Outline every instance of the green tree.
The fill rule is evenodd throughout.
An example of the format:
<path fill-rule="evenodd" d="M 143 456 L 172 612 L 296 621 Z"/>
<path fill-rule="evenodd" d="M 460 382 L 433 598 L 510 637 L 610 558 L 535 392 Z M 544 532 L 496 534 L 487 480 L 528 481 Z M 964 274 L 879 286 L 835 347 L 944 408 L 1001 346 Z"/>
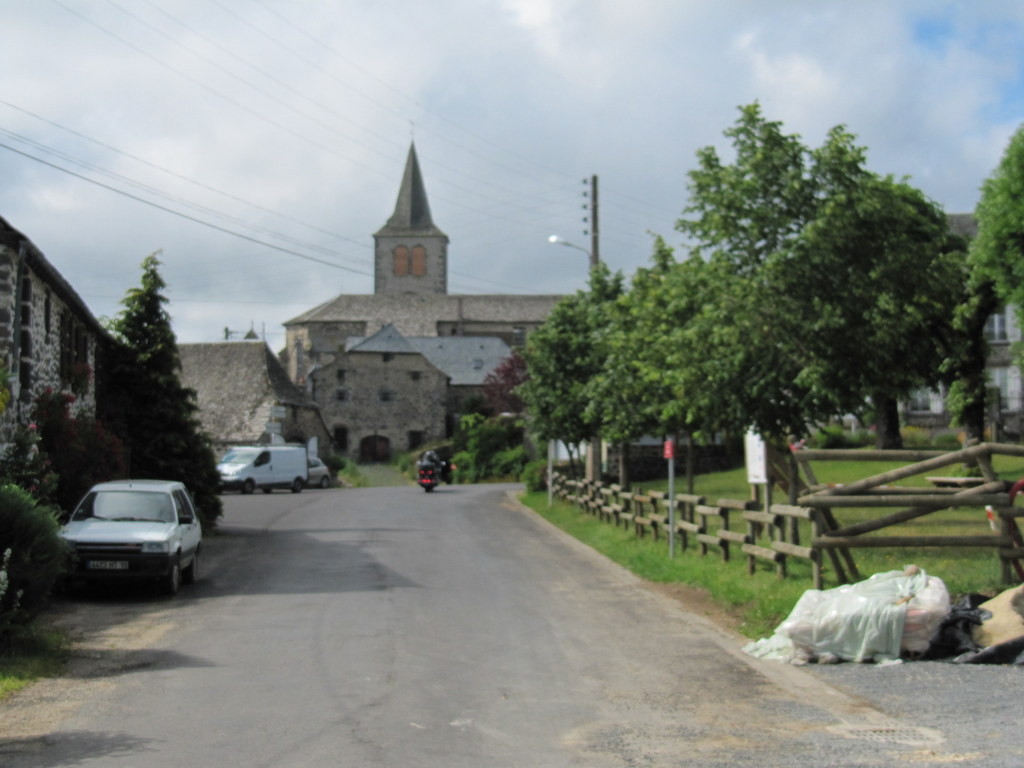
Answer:
<path fill-rule="evenodd" d="M 950 343 L 949 310 L 956 302 L 962 258 L 951 245 L 945 217 L 933 203 L 907 184 L 865 170 L 865 152 L 842 127 L 833 128 L 822 147 L 810 152 L 796 136 L 784 134 L 779 123 L 767 121 L 756 104 L 742 108 L 737 125 L 725 132 L 733 141 L 736 158 L 732 165 L 723 164 L 712 147 L 698 152 L 699 168 L 690 173 L 691 201 L 677 227 L 695 244 L 695 253 L 707 261 L 705 304 L 686 330 L 690 341 L 704 354 L 703 377 L 722 404 L 703 409 L 713 423 L 731 422 L 734 429 L 751 427 L 777 441 L 788 434 L 804 434 L 808 425 L 874 404 L 880 445 L 899 445 L 897 402 L 918 387 L 937 383 L 939 364 Z"/>
<path fill-rule="evenodd" d="M 992 280 L 999 300 L 1016 308 L 1019 317 L 1024 317 L 1024 202 L 1024 126 L 1020 126 L 1011 138 L 999 165 L 982 185 L 981 196 L 976 211 L 978 234 L 971 245 L 970 256 L 973 270 L 980 276 Z"/>
<path fill-rule="evenodd" d="M 985 330 L 988 319 L 999 305 L 994 283 L 976 270 L 972 270 L 966 282 L 965 295 L 955 310 L 953 320 L 955 343 L 943 363 L 943 371 L 949 382 L 949 390 L 946 399 L 946 407 L 951 416 L 951 424 L 963 427 L 969 440 L 983 440 L 985 430 L 987 394 L 989 385 L 986 369 L 989 351 Z"/>
<path fill-rule="evenodd" d="M 123 345 L 112 354 L 107 379 L 110 389 L 106 398 L 112 409 L 105 417 L 125 439 L 129 452 L 130 473 L 135 477 L 150 477 L 184 482 L 191 490 L 205 526 L 212 527 L 222 512 L 222 504 L 218 494 L 219 478 L 211 442 L 201 429 L 195 392 L 183 386 L 180 379 L 181 364 L 177 344 L 165 306 L 167 300 L 162 292 L 166 286 L 159 272 L 160 262 L 153 253 L 142 262 L 141 286 L 129 290 L 122 302 L 124 308 L 112 323 L 111 331 Z"/>
<path fill-rule="evenodd" d="M 589 382 L 603 373 L 605 356 L 600 344 L 606 321 L 607 304 L 622 294 L 622 274 L 611 275 L 605 265 L 598 265 L 591 270 L 590 290 L 561 300 L 555 307 L 543 326 L 529 336 L 524 355 L 527 363 L 528 378 L 518 390 L 529 412 L 531 432 L 541 441 L 561 440 L 570 447 L 591 439 L 599 432 L 599 419 L 586 408 L 590 402 Z"/>

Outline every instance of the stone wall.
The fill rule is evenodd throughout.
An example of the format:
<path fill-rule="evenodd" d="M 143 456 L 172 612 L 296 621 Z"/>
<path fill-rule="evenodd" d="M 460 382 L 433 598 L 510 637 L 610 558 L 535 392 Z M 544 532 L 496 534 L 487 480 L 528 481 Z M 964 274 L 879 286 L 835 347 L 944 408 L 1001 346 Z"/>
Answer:
<path fill-rule="evenodd" d="M 373 352 L 355 352 L 341 356 L 317 372 L 316 400 L 325 423 L 333 438 L 342 429 L 346 437 L 345 446 L 334 445 L 336 452 L 357 461 L 367 457 L 361 454 L 365 439 L 387 440 L 391 455 L 414 449 L 420 444 L 441 440 L 445 437 L 447 378 L 420 354 L 397 354 L 389 355 Z"/>
<path fill-rule="evenodd" d="M 9 441 L 18 423 L 28 423 L 35 398 L 47 389 L 70 391 L 73 383 L 76 397 L 71 409 L 74 416 L 94 416 L 96 407 L 96 391 L 93 373 L 96 369 L 96 334 L 89 328 L 91 319 L 83 320 L 78 311 L 63 300 L 60 293 L 49 281 L 47 271 L 32 267 L 40 263 L 41 255 L 36 253 L 30 259 L 16 246 L 0 243 L 0 347 L 4 351 L 3 362 L 12 376 L 10 383 L 12 398 L 0 422 L 0 442 Z"/>

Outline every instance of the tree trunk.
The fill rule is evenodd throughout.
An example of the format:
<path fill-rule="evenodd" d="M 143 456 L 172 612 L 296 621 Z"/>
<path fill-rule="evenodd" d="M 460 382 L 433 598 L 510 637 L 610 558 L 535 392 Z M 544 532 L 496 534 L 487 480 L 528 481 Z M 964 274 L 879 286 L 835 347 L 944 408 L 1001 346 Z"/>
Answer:
<path fill-rule="evenodd" d="M 619 485 L 625 488 L 629 488 L 630 479 L 629 476 L 629 468 L 630 446 L 628 442 L 619 444 L 620 461 L 619 464 Z"/>
<path fill-rule="evenodd" d="M 886 395 L 876 395 L 873 399 L 876 411 L 875 419 L 876 437 L 876 449 L 899 449 L 903 447 L 900 431 L 900 421 L 897 401 Z"/>

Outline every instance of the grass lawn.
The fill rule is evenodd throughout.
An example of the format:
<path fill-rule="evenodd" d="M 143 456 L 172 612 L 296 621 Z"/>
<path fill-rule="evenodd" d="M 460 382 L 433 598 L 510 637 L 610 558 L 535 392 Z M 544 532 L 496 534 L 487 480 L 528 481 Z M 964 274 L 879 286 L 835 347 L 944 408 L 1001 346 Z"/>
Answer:
<path fill-rule="evenodd" d="M 20 630 L 0 655 L 0 700 L 39 679 L 57 675 L 63 670 L 66 660 L 66 639 L 61 633 L 34 625 Z"/>
<path fill-rule="evenodd" d="M 810 562 L 789 557 L 787 578 L 779 579 L 772 564 L 760 561 L 753 577 L 747 574 L 745 556 L 736 556 L 724 563 L 715 548 L 703 557 L 694 546 L 684 550 L 677 545 L 676 557 L 670 560 L 666 541 L 636 537 L 631 531 L 603 522 L 573 506 L 558 501 L 548 510 L 546 492 L 524 495 L 523 502 L 555 524 L 643 578 L 656 582 L 677 582 L 706 589 L 712 598 L 737 619 L 739 631 L 752 638 L 770 635 L 806 590 L 812 587 Z M 1002 583 L 1000 562 L 992 548 L 936 548 L 890 549 L 859 548 L 851 551 L 863 578 L 875 573 L 901 569 L 912 562 L 945 582 L 953 598 L 967 593 L 997 594 L 1010 586 Z M 881 531 L 882 535 L 984 535 L 992 533 L 983 508 L 964 508 L 934 513 Z M 696 476 L 694 491 L 712 504 L 719 499 L 747 499 L 752 496 L 745 469 Z M 847 483 L 902 466 L 901 462 L 828 462 L 813 466 L 818 480 L 824 483 Z M 843 526 L 887 515 L 894 509 L 837 508 L 832 511 Z M 995 468 L 1003 480 L 1024 479 L 1024 460 L 996 457 Z M 827 557 L 822 563 L 827 588 L 838 584 Z M 745 532 L 746 524 L 737 512 L 730 519 L 730 529 Z M 641 484 L 644 490 L 667 490 L 667 480 Z M 922 475 L 898 483 L 907 486 L 929 486 Z M 685 492 L 685 480 L 677 477 L 675 491 Z M 801 530 L 802 542 L 810 538 L 810 529 Z M 955 474 L 955 466 L 934 474 Z"/>

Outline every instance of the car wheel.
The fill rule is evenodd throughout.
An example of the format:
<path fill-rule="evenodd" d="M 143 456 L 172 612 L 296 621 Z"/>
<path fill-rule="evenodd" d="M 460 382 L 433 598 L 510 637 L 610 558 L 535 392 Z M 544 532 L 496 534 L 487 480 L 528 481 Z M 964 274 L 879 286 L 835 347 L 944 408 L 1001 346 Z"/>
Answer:
<path fill-rule="evenodd" d="M 185 584 L 194 584 L 197 580 L 199 576 L 200 566 L 200 551 L 197 549 L 190 564 L 182 571 L 181 576 L 182 582 Z"/>
<path fill-rule="evenodd" d="M 241 494 L 252 494 L 255 488 L 255 482 L 250 478 L 244 481 L 241 487 Z"/>
<path fill-rule="evenodd" d="M 320 489 L 325 489 L 329 487 L 330 483 L 329 477 L 325 475 L 321 479 L 319 485 Z"/>
<path fill-rule="evenodd" d="M 299 493 L 303 490 L 304 486 L 304 481 L 300 478 L 295 478 L 291 486 L 291 493 Z"/>
<path fill-rule="evenodd" d="M 181 584 L 181 576 L 180 559 L 176 559 L 172 564 L 169 572 L 164 578 L 164 591 L 169 595 L 175 595 L 179 592 Z"/>

